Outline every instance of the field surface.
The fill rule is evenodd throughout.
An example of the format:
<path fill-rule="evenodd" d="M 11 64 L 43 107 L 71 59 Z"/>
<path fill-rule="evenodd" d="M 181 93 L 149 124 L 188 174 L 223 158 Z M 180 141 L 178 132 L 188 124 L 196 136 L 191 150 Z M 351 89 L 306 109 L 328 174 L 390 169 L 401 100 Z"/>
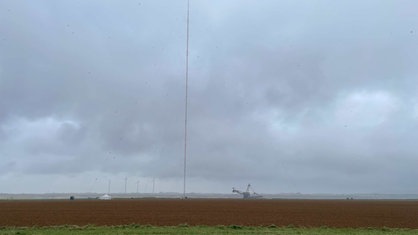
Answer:
<path fill-rule="evenodd" d="M 24 226 L 91 225 L 121 225 L 134 224 L 164 226 L 175 226 L 180 224 L 195 225 L 205 225 L 209 226 L 224 225 L 268 226 L 273 224 L 277 226 L 316 227 L 325 226 L 339 228 L 366 228 L 370 227 L 381 228 L 385 227 L 398 228 L 418 228 L 418 201 L 365 201 L 355 200 L 351 201 L 339 200 L 247 200 L 225 199 L 191 199 L 187 200 L 171 199 L 129 199 L 104 201 L 96 200 L 62 200 L 0 201 L 0 227 Z"/>
<path fill-rule="evenodd" d="M 254 234 L 258 235 L 262 234 L 271 235 L 344 235 L 348 234 L 353 235 L 416 235 L 418 230 L 412 229 L 391 229 L 387 228 L 377 229 L 379 228 L 373 229 L 365 228 L 361 229 L 345 228 L 299 228 L 277 227 L 252 227 L 230 226 L 194 226 L 190 227 L 186 226 L 163 226 L 159 227 L 147 226 L 130 225 L 126 226 L 99 227 L 93 226 L 80 227 L 72 226 L 50 227 L 11 228 L 0 228 L 0 235 L 30 234 L 43 235 L 91 235 L 95 234 L 108 235 L 112 235 L 116 234 L 121 235 L 133 235 L 137 234 L 158 235 L 166 234 L 177 235 L 222 235 L 226 234 L 231 235 Z"/>

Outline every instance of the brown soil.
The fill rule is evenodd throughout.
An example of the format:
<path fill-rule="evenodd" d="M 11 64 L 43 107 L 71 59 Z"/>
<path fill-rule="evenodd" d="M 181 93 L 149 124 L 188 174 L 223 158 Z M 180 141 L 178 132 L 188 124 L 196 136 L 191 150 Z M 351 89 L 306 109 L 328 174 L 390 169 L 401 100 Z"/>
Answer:
<path fill-rule="evenodd" d="M 91 224 L 98 225 L 144 224 L 159 225 L 177 225 L 186 223 L 190 225 L 249 225 L 253 226 L 274 224 L 278 226 L 285 226 L 289 225 L 309 227 L 327 226 L 332 227 L 381 227 L 418 228 L 418 201 L 371 201 L 319 200 L 247 200 L 225 199 L 190 199 L 186 200 L 164 199 L 137 199 L 133 200 L 112 200 L 108 201 L 92 200 L 77 200 L 73 201 L 55 200 L 13 201 L 0 201 L 0 226 L 24 226 L 83 225 Z"/>

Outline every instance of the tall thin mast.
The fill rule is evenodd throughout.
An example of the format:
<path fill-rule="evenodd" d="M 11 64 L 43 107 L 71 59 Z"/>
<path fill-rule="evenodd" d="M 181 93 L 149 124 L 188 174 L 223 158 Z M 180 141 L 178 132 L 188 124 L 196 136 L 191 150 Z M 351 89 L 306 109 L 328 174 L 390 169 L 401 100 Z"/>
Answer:
<path fill-rule="evenodd" d="M 111 181 L 109 178 L 108 183 L 108 194 L 110 194 L 110 191 Z"/>
<path fill-rule="evenodd" d="M 186 198 L 186 173 L 187 153 L 187 129 L 188 109 L 188 87 L 189 57 L 189 22 L 190 4 L 190 0 L 188 0 L 187 3 L 187 25 L 186 46 L 186 61 L 185 82 L 185 115 L 184 136 L 184 164 L 183 191 L 183 198 Z"/>

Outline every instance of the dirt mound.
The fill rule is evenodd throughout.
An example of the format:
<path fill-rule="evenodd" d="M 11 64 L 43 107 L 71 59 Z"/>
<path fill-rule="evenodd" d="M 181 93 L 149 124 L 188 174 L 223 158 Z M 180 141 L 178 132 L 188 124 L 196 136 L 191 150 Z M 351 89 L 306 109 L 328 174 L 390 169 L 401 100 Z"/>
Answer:
<path fill-rule="evenodd" d="M 164 199 L 134 199 L 132 200 L 112 200 L 108 201 L 94 200 L 67 200 L 0 201 L 0 226 L 24 226 L 83 225 L 91 224 L 98 225 L 144 224 L 159 225 L 177 225 L 186 223 L 190 225 L 249 225 L 254 226 L 274 224 L 278 226 L 285 226 L 289 225 L 311 227 L 327 226 L 332 227 L 381 227 L 418 228 L 418 201 L 365 201 L 325 200 L 246 200 L 224 199 L 190 199 L 186 200 Z"/>

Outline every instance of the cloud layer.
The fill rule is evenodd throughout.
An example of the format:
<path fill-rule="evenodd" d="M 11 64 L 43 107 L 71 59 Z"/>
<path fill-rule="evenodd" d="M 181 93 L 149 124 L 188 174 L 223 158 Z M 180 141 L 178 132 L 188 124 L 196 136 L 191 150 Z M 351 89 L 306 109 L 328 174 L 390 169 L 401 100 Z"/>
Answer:
<path fill-rule="evenodd" d="M 350 193 L 418 193 L 415 183 L 418 174 L 414 166 L 418 165 L 418 94 L 418 17 L 414 11 L 418 6 L 415 1 L 370 1 L 362 2 L 344 1 L 336 3 L 329 1 L 191 1 L 189 107 L 188 192 L 229 192 L 232 186 L 243 186 L 250 181 L 259 192 Z M 40 1 L 35 4 L 18 1 L 1 1 L 0 7 L 0 183 L 2 192 L 106 192 L 108 179 L 113 181 L 113 191 L 123 191 L 124 177 L 129 177 L 130 191 L 136 191 L 136 182 L 140 181 L 140 191 L 150 192 L 153 178 L 157 179 L 157 191 L 181 191 L 183 174 L 184 86 L 187 1 Z"/>

